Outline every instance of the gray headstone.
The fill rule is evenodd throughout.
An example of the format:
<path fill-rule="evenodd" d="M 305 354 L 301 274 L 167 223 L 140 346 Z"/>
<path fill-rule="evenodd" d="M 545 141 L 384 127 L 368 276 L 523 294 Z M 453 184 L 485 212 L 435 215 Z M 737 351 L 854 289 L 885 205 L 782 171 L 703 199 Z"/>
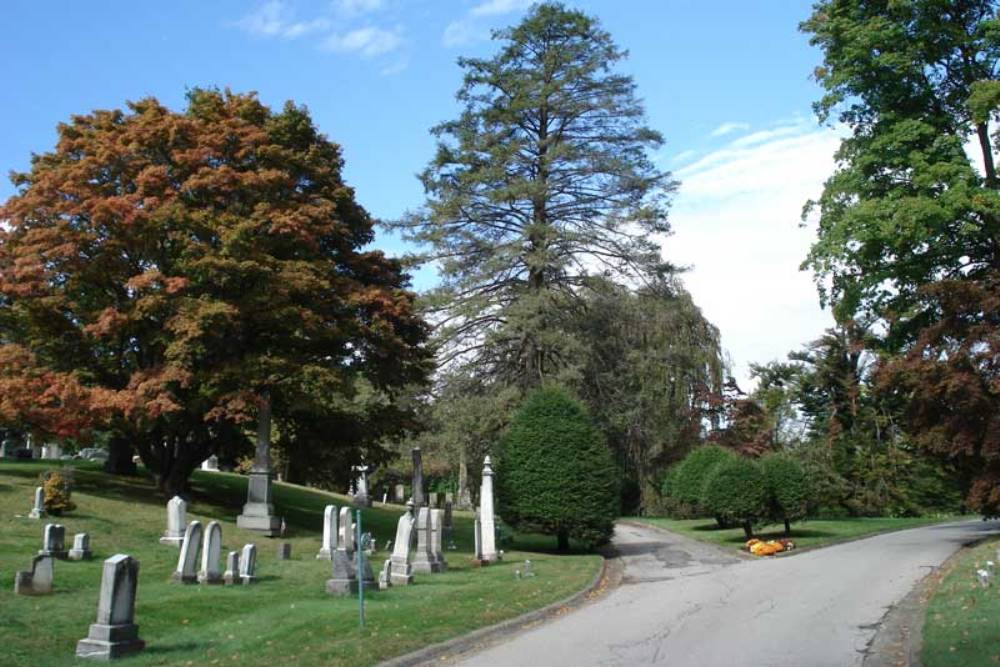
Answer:
<path fill-rule="evenodd" d="M 183 541 L 185 531 L 187 526 L 186 515 L 187 503 L 180 496 L 175 496 L 167 502 L 167 527 L 159 541 L 164 544 L 179 547 Z"/>
<path fill-rule="evenodd" d="M 442 536 L 443 528 L 444 510 L 438 509 L 430 509 L 431 543 L 431 550 L 439 571 L 443 571 L 447 569 L 447 563 L 443 554 L 442 545 Z"/>
<path fill-rule="evenodd" d="M 407 585 L 413 583 L 413 571 L 410 551 L 412 543 L 415 521 L 414 514 L 414 504 L 412 500 L 407 503 L 407 511 L 399 518 L 391 558 L 390 581 L 392 585 Z"/>
<path fill-rule="evenodd" d="M 435 558 L 432 548 L 432 541 L 430 517 L 431 508 L 422 507 L 417 510 L 416 524 L 417 540 L 416 552 L 412 562 L 413 571 L 423 573 L 434 573 L 440 571 L 440 567 Z"/>
<path fill-rule="evenodd" d="M 354 526 L 352 512 L 349 507 L 342 507 L 339 512 L 338 541 L 337 546 L 332 555 L 332 572 L 331 577 L 326 583 L 326 591 L 332 595 L 345 595 L 357 592 L 357 577 L 355 561 Z"/>
<path fill-rule="evenodd" d="M 480 511 L 477 509 L 475 513 L 474 526 L 474 560 L 478 562 L 482 562 L 482 526 L 480 518 Z"/>
<path fill-rule="evenodd" d="M 434 508 L 439 507 L 441 496 L 441 494 L 437 492 L 432 492 L 428 494 L 429 498 L 429 507 Z"/>
<path fill-rule="evenodd" d="M 186 528 L 176 568 L 171 578 L 173 582 L 190 583 L 197 582 L 198 557 L 201 546 L 203 531 L 201 523 L 197 521 L 191 521 Z"/>
<path fill-rule="evenodd" d="M 386 559 L 380 572 L 378 580 L 378 584 L 379 590 L 387 590 L 391 585 L 391 559 Z"/>
<path fill-rule="evenodd" d="M 352 502 L 355 507 L 363 508 L 372 506 L 372 501 L 369 494 L 368 485 L 368 473 L 370 469 L 367 465 L 360 465 L 352 468 L 356 476 L 354 483 L 354 492 L 352 498 Z"/>
<path fill-rule="evenodd" d="M 240 580 L 242 584 L 248 585 L 256 581 L 255 571 L 256 563 L 256 547 L 254 543 L 244 545 L 239 558 L 239 564 Z"/>
<path fill-rule="evenodd" d="M 416 508 L 420 508 L 426 504 L 426 500 L 423 488 L 423 479 L 422 458 L 421 449 L 417 447 L 411 450 L 413 468 L 412 475 L 412 498 Z"/>
<path fill-rule="evenodd" d="M 91 559 L 92 555 L 90 548 L 89 534 L 85 533 L 76 533 L 74 537 L 73 547 L 69 550 L 68 555 L 69 559 L 78 561 Z"/>
<path fill-rule="evenodd" d="M 237 551 L 230 551 L 227 557 L 226 564 L 226 569 L 223 575 L 223 580 L 225 585 L 232 585 L 235 583 L 239 583 L 239 571 L 240 553 Z"/>
<path fill-rule="evenodd" d="M 332 560 L 333 551 L 337 548 L 338 534 L 338 508 L 334 505 L 327 505 L 324 510 L 322 541 L 321 548 L 317 554 L 316 559 Z"/>
<path fill-rule="evenodd" d="M 222 532 L 221 525 L 216 521 L 211 521 L 205 529 L 201 555 L 201 567 L 197 576 L 197 582 L 205 584 L 219 584 L 223 581 L 220 569 L 220 563 L 222 547 Z"/>
<path fill-rule="evenodd" d="M 255 531 L 270 537 L 279 535 L 281 530 L 281 518 L 274 514 L 275 509 L 273 504 L 272 475 L 269 470 L 259 470 L 255 469 L 249 474 L 248 489 L 248 499 L 244 506 L 243 511 L 237 518 L 237 526 L 242 529 Z"/>
<path fill-rule="evenodd" d="M 402 484 L 397 484 L 394 488 L 394 496 L 393 500 L 397 503 L 405 503 L 406 498 L 405 491 L 405 486 Z"/>
<path fill-rule="evenodd" d="M 141 651 L 146 644 L 138 637 L 138 626 L 134 624 L 135 602 L 138 578 L 139 562 L 126 554 L 118 554 L 104 561 L 96 623 L 90 626 L 88 636 L 78 642 L 76 650 L 77 657 L 100 660 L 111 660 Z"/>
<path fill-rule="evenodd" d="M 292 544 L 286 542 L 278 544 L 276 554 L 277 560 L 289 560 L 291 557 Z"/>
<path fill-rule="evenodd" d="M 44 491 L 43 487 L 37 487 L 34 494 L 34 499 L 33 506 L 29 514 L 29 518 L 34 519 L 38 519 L 46 515 L 44 504 Z"/>
<path fill-rule="evenodd" d="M 21 595 L 44 595 L 52 593 L 53 577 L 53 566 L 54 560 L 52 556 L 42 555 L 32 557 L 31 571 L 18 571 L 15 575 L 14 593 Z"/>
<path fill-rule="evenodd" d="M 350 508 L 344 507 L 340 508 L 339 517 L 338 550 L 343 549 L 352 557 L 355 550 L 355 541 L 353 516 Z"/>
<path fill-rule="evenodd" d="M 37 553 L 40 555 L 53 557 L 63 559 L 67 558 L 68 554 L 65 545 L 65 527 L 59 524 L 46 524 L 43 533 L 43 544 L 42 549 Z"/>

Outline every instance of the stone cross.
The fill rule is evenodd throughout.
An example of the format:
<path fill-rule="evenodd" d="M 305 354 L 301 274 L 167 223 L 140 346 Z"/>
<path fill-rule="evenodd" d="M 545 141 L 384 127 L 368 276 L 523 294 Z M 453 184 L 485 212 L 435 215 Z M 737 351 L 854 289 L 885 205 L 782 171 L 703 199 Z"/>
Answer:
<path fill-rule="evenodd" d="M 179 547 L 182 543 L 186 526 L 186 513 L 187 503 L 180 496 L 174 496 L 167 504 L 167 528 L 160 539 L 160 543 Z"/>
<path fill-rule="evenodd" d="M 490 456 L 486 455 L 484 462 L 480 495 L 480 506 L 481 540 L 482 552 L 480 560 L 490 562 L 498 560 L 499 556 L 496 545 L 493 485 L 493 473 Z"/>
<path fill-rule="evenodd" d="M 434 556 L 432 545 L 432 540 L 430 516 L 430 508 L 422 507 L 417 510 L 416 524 L 417 540 L 416 553 L 412 562 L 413 572 L 428 573 L 440 572 L 440 568 Z"/>
<path fill-rule="evenodd" d="M 14 593 L 21 595 L 43 595 L 52 593 L 53 573 L 53 564 L 54 560 L 51 556 L 43 555 L 38 555 L 33 557 L 30 571 L 19 571 L 15 573 Z"/>
<path fill-rule="evenodd" d="M 221 525 L 216 521 L 211 521 L 205 529 L 201 557 L 201 567 L 197 575 L 197 582 L 205 584 L 222 584 L 222 574 L 219 570 L 222 546 L 222 532 Z"/>
<path fill-rule="evenodd" d="M 29 518 L 34 519 L 38 519 L 46 515 L 46 511 L 44 505 L 44 488 L 40 486 L 36 488 L 34 495 L 34 503 L 33 507 L 29 513 Z"/>
<path fill-rule="evenodd" d="M 438 509 L 431 509 L 429 518 L 430 522 L 431 546 L 431 550 L 434 560 L 437 565 L 439 571 L 443 571 L 447 569 L 447 563 L 444 557 L 442 549 L 442 531 L 444 510 Z"/>
<path fill-rule="evenodd" d="M 203 530 L 200 521 L 192 521 L 186 528 L 176 568 L 171 577 L 172 582 L 193 583 L 197 582 L 197 562 L 202 540 Z"/>
<path fill-rule="evenodd" d="M 356 474 L 354 485 L 353 503 L 355 507 L 363 508 L 372 506 L 372 502 L 368 490 L 368 480 L 367 476 L 370 469 L 367 465 L 361 465 L 359 466 L 353 466 L 352 469 Z"/>
<path fill-rule="evenodd" d="M 67 553 L 70 560 L 78 561 L 91 559 L 92 555 L 90 548 L 89 534 L 85 533 L 78 533 L 74 535 L 74 540 L 72 549 Z"/>
<path fill-rule="evenodd" d="M 225 585 L 232 585 L 235 583 L 239 583 L 239 571 L 240 553 L 237 551 L 229 551 L 226 562 L 226 569 L 223 575 L 223 580 Z"/>
<path fill-rule="evenodd" d="M 414 504 L 412 500 L 407 503 L 407 511 L 398 519 L 396 535 L 391 556 L 389 560 L 391 565 L 390 570 L 390 584 L 395 585 L 407 585 L 413 583 L 413 571 L 410 553 L 413 536 L 413 530 L 416 522 L 414 516 Z"/>
<path fill-rule="evenodd" d="M 256 581 L 255 573 L 256 559 L 256 547 L 254 543 L 244 545 L 239 558 L 239 576 L 240 580 L 243 585 L 248 585 Z"/>
<path fill-rule="evenodd" d="M 126 554 L 118 554 L 104 561 L 96 622 L 90 626 L 88 636 L 78 642 L 76 650 L 77 657 L 101 660 L 111 660 L 141 651 L 146 644 L 138 637 L 138 626 L 134 624 L 135 602 L 138 578 L 139 562 Z"/>
<path fill-rule="evenodd" d="M 62 559 L 66 559 L 68 555 L 65 545 L 65 527 L 59 524 L 46 524 L 43 534 L 43 547 L 38 553 L 39 555 L 50 556 Z"/>
<path fill-rule="evenodd" d="M 338 532 L 338 508 L 334 505 L 327 505 L 324 510 L 322 541 L 321 548 L 317 554 L 316 559 L 332 560 L 333 551 L 337 548 Z"/>
<path fill-rule="evenodd" d="M 419 508 L 425 505 L 426 501 L 423 488 L 423 480 L 422 457 L 421 450 L 418 446 L 411 450 L 413 471 L 412 474 L 412 497 L 415 507 Z"/>

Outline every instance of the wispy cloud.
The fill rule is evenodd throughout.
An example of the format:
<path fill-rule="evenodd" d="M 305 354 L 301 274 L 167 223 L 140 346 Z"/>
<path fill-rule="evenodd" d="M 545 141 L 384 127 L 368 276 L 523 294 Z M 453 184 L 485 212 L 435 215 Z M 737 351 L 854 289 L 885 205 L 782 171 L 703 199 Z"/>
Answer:
<path fill-rule="evenodd" d="M 523 10 L 532 5 L 532 0 L 485 0 L 471 7 L 463 16 L 448 23 L 442 35 L 442 43 L 447 47 L 461 46 L 486 39 L 489 35 L 490 21 L 495 18 Z"/>
<path fill-rule="evenodd" d="M 398 48 L 403 42 L 398 30 L 387 30 L 372 26 L 367 26 L 341 34 L 334 34 L 327 37 L 322 46 L 325 50 L 346 53 L 356 53 L 365 58 L 371 58 L 391 52 Z"/>
<path fill-rule="evenodd" d="M 749 130 L 749 124 L 744 122 L 738 122 L 730 121 L 723 123 L 714 129 L 710 134 L 711 137 L 721 137 L 734 132 Z"/>
<path fill-rule="evenodd" d="M 288 39 L 293 39 L 311 33 L 323 31 L 329 29 L 331 25 L 329 20 L 322 17 L 306 21 L 296 21 L 292 12 L 281 0 L 270 0 L 236 22 L 236 26 L 253 35 L 267 37 L 280 37 Z"/>
<path fill-rule="evenodd" d="M 683 279 L 706 315 L 721 330 L 723 343 L 733 357 L 735 378 L 746 388 L 749 363 L 782 358 L 790 351 L 815 338 L 833 322 L 829 314 L 820 309 L 811 275 L 798 270 L 814 238 L 814 230 L 799 225 L 803 203 L 819 195 L 823 184 L 834 168 L 833 156 L 845 131 L 792 122 L 758 134 L 750 141 L 738 138 L 675 171 L 681 185 L 671 216 L 675 234 L 663 241 L 665 257 L 677 264 L 694 267 Z"/>
<path fill-rule="evenodd" d="M 336 9 L 342 14 L 353 16 L 355 15 L 372 13 L 380 10 L 384 8 L 385 4 L 384 0 L 336 0 L 335 5 Z"/>

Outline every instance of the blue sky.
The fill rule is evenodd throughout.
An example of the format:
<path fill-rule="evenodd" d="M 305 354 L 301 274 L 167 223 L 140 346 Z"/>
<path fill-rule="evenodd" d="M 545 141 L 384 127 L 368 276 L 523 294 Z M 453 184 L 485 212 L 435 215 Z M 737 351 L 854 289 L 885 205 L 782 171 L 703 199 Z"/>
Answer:
<path fill-rule="evenodd" d="M 456 114 L 455 94 L 461 79 L 456 57 L 490 55 L 489 29 L 515 23 L 529 4 L 519 0 L 296 0 L 146 3 L 138 2 L 73 3 L 7 0 L 0 32 L 0 86 L 5 98 L 0 106 L 0 170 L 27 169 L 31 153 L 52 149 L 56 124 L 74 113 L 121 106 L 126 100 L 152 95 L 173 108 L 181 108 L 186 87 L 214 86 L 257 91 L 264 102 L 276 106 L 288 99 L 308 106 L 319 128 L 344 147 L 346 179 L 355 187 L 359 201 L 377 217 L 392 218 L 422 202 L 422 190 L 415 176 L 432 156 L 433 144 L 427 128 Z M 821 93 L 809 76 L 821 57 L 796 27 L 809 14 L 809 1 L 582 0 L 568 3 L 599 17 L 616 42 L 631 53 L 621 69 L 634 76 L 652 127 L 662 132 L 668 143 L 655 159 L 678 176 L 683 184 L 674 209 L 674 235 L 664 240 L 665 255 L 692 268 L 685 281 L 710 319 L 720 327 L 738 378 L 745 379 L 747 362 L 777 358 L 819 334 L 831 319 L 819 310 L 810 277 L 797 271 L 813 231 L 797 227 L 802 203 L 817 194 L 831 167 L 839 130 L 817 126 L 809 106 Z M 382 235 L 377 244 L 394 253 L 402 250 L 399 241 Z M 415 276 L 418 289 L 433 283 L 432 271 Z M 0 185 L 0 199 L 14 192 L 5 178 Z"/>

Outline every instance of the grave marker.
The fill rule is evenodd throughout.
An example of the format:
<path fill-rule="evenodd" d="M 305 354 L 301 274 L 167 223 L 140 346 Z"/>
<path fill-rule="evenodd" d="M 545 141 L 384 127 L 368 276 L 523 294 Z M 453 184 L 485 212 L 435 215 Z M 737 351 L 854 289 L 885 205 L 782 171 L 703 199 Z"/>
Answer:
<path fill-rule="evenodd" d="M 141 651 L 146 645 L 138 636 L 138 626 L 134 624 L 134 616 L 139 562 L 125 554 L 118 554 L 104 561 L 96 622 L 90 626 L 88 636 L 77 643 L 76 657 L 101 660 L 111 660 Z"/>

